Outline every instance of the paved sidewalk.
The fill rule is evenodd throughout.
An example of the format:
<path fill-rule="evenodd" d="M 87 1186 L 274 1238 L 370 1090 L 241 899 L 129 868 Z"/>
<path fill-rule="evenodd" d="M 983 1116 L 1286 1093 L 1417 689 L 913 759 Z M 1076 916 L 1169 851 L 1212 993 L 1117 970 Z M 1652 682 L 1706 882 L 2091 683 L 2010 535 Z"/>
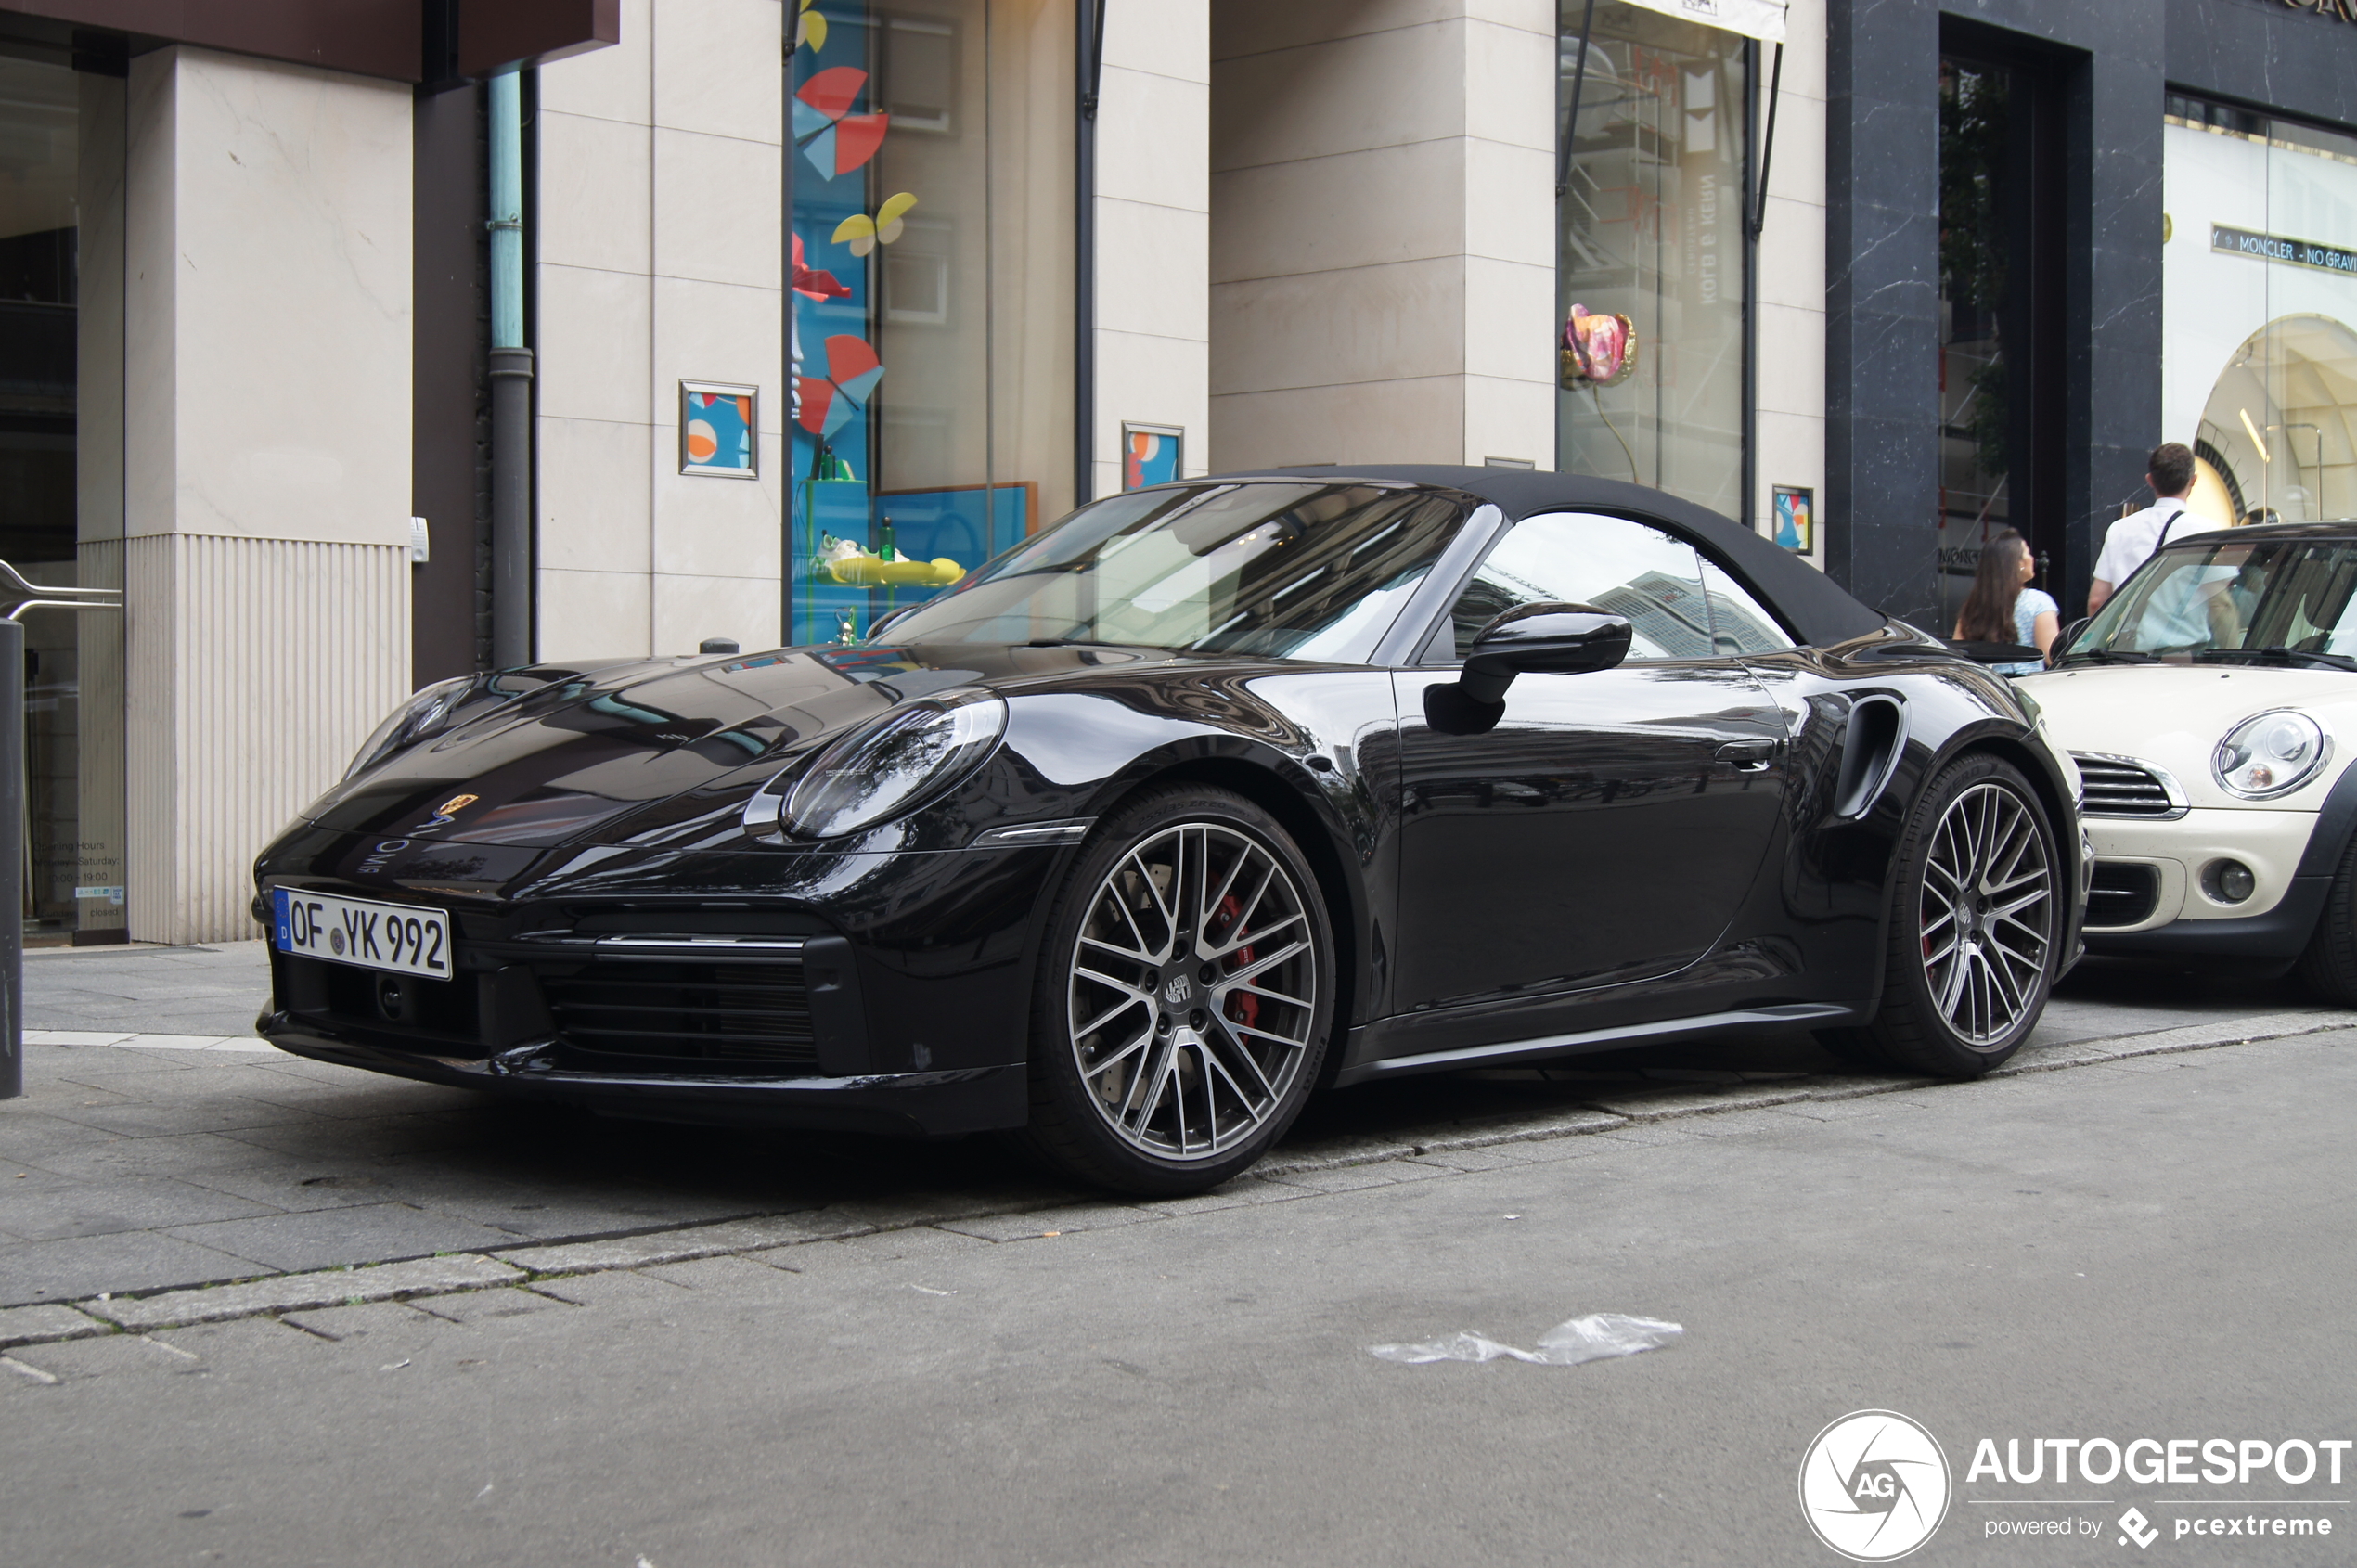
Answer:
<path fill-rule="evenodd" d="M 254 941 L 200 947 L 65 947 L 31 949 L 26 954 L 27 1001 L 25 1025 L 28 1031 L 201 1036 L 251 1036 L 257 1016 L 270 997 L 264 942 Z"/>
<path fill-rule="evenodd" d="M 798 1215 L 808 1234 L 908 1226 L 955 1215 L 1021 1215 L 1104 1200 L 1044 1180 L 990 1138 L 921 1145 L 844 1136 L 639 1125 L 494 1099 L 291 1058 L 243 1035 L 264 997 L 260 943 L 211 950 L 164 948 L 35 957 L 28 961 L 28 1020 L 29 1044 L 26 1099 L 0 1105 L 0 1305 L 73 1301 L 455 1253 L 476 1255 Z M 1585 1058 L 1564 1069 L 1479 1072 L 1357 1088 L 1319 1104 L 1258 1174 L 1285 1176 L 1515 1140 L 1566 1137 L 1675 1118 L 1902 1090 L 1940 1093 L 1913 1080 L 1861 1077 L 1799 1036 L 1739 1046 L 1669 1046 Z M 2081 1043 L 2172 1032 L 2134 1049 L 2172 1048 L 2357 1022 L 2312 1005 L 2287 985 L 2235 985 L 2155 970 L 2090 968 L 2073 978 L 2016 1067 L 2029 1070 L 2098 1057 Z"/>

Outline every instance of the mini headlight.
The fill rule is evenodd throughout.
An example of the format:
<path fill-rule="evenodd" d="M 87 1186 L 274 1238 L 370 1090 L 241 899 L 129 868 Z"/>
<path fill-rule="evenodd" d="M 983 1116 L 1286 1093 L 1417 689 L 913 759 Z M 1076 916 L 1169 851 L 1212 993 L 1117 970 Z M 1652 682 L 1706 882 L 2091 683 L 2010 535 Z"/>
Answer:
<path fill-rule="evenodd" d="M 780 812 L 780 824 L 796 838 L 838 838 L 900 815 L 945 790 L 983 764 L 1005 730 L 1007 704 L 997 696 L 949 692 L 900 708 L 829 746 L 792 788 Z"/>
<path fill-rule="evenodd" d="M 379 726 L 361 747 L 343 777 L 348 781 L 393 752 L 431 733 L 448 715 L 473 684 L 473 678 L 459 676 L 420 688 Z"/>
<path fill-rule="evenodd" d="M 2220 743 L 2213 756 L 2213 773 L 2226 790 L 2245 799 L 2269 799 L 2286 794 L 2312 778 L 2328 759 L 2330 739 L 2317 720 L 2297 710 L 2279 710 L 2253 715 L 2235 726 Z"/>

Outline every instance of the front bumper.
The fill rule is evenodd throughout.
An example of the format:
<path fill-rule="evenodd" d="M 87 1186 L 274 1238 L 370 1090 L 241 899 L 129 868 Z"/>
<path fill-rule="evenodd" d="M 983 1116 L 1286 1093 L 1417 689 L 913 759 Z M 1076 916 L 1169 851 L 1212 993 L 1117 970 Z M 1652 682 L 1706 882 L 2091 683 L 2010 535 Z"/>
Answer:
<path fill-rule="evenodd" d="M 1066 853 L 1053 846 L 901 854 L 562 852 L 530 857 L 496 881 L 460 882 L 433 868 L 354 868 L 354 846 L 341 836 L 294 833 L 256 868 L 264 900 L 279 885 L 448 910 L 456 961 L 449 980 L 413 980 L 272 951 L 273 1003 L 256 1024 L 263 1036 L 296 1054 L 395 1075 L 566 1103 L 621 1116 L 937 1136 L 1021 1125 L 1027 1118 L 1026 1055 L 1035 909 Z"/>
<path fill-rule="evenodd" d="M 2220 956 L 2268 958 L 2294 958 L 2305 946 L 2330 884 L 2329 877 L 2300 875 L 2302 861 L 2320 817 L 2314 811 L 2198 808 L 2175 820 L 2140 820 L 2095 816 L 2083 818 L 2096 855 L 2097 892 L 2084 933 L 2089 950 L 2099 954 Z M 2256 884 L 2252 895 L 2237 904 L 2225 903 L 2202 887 L 2202 871 L 2213 862 L 2232 859 L 2250 868 Z"/>

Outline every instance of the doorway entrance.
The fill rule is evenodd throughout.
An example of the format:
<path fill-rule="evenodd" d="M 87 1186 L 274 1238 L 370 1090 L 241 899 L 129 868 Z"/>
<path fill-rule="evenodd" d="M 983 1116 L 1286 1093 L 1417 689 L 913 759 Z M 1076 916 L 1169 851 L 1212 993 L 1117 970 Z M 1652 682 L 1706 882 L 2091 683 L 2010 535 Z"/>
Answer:
<path fill-rule="evenodd" d="M 2064 599 L 2063 235 L 2064 196 L 2057 95 L 2045 73 L 2028 64 L 1951 49 L 1939 61 L 1939 344 L 1940 472 L 1938 537 L 1940 630 L 1946 633 L 1969 592 L 1982 546 L 2003 528 L 2014 528 L 2028 540 L 2039 570 L 2034 585 Z"/>
<path fill-rule="evenodd" d="M 67 50 L 0 42 L 0 556 L 35 585 L 122 586 L 122 205 L 124 84 L 120 76 L 77 70 Z M 45 610 L 25 615 L 25 940 L 32 945 L 125 939 L 122 617 Z"/>

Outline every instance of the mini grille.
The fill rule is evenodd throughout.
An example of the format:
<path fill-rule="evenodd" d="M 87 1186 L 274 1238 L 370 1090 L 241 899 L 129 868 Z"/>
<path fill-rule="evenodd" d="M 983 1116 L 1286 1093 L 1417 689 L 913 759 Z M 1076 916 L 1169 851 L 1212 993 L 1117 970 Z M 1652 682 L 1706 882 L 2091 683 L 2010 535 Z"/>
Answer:
<path fill-rule="evenodd" d="M 599 1055 L 817 1067 L 818 1054 L 801 965 L 797 958 L 758 963 L 600 959 L 578 963 L 535 963 L 561 1044 Z"/>
<path fill-rule="evenodd" d="M 2183 809 L 2171 801 L 2168 788 L 2153 771 L 2132 763 L 2080 756 L 2076 759 L 2083 785 L 2083 812 L 2092 816 L 2156 818 L 2181 815 Z"/>
<path fill-rule="evenodd" d="M 2091 928 L 2130 927 L 2140 923 L 2150 917 L 2157 902 L 2160 882 L 2157 867 L 2098 860 L 2093 868 L 2086 923 Z"/>

